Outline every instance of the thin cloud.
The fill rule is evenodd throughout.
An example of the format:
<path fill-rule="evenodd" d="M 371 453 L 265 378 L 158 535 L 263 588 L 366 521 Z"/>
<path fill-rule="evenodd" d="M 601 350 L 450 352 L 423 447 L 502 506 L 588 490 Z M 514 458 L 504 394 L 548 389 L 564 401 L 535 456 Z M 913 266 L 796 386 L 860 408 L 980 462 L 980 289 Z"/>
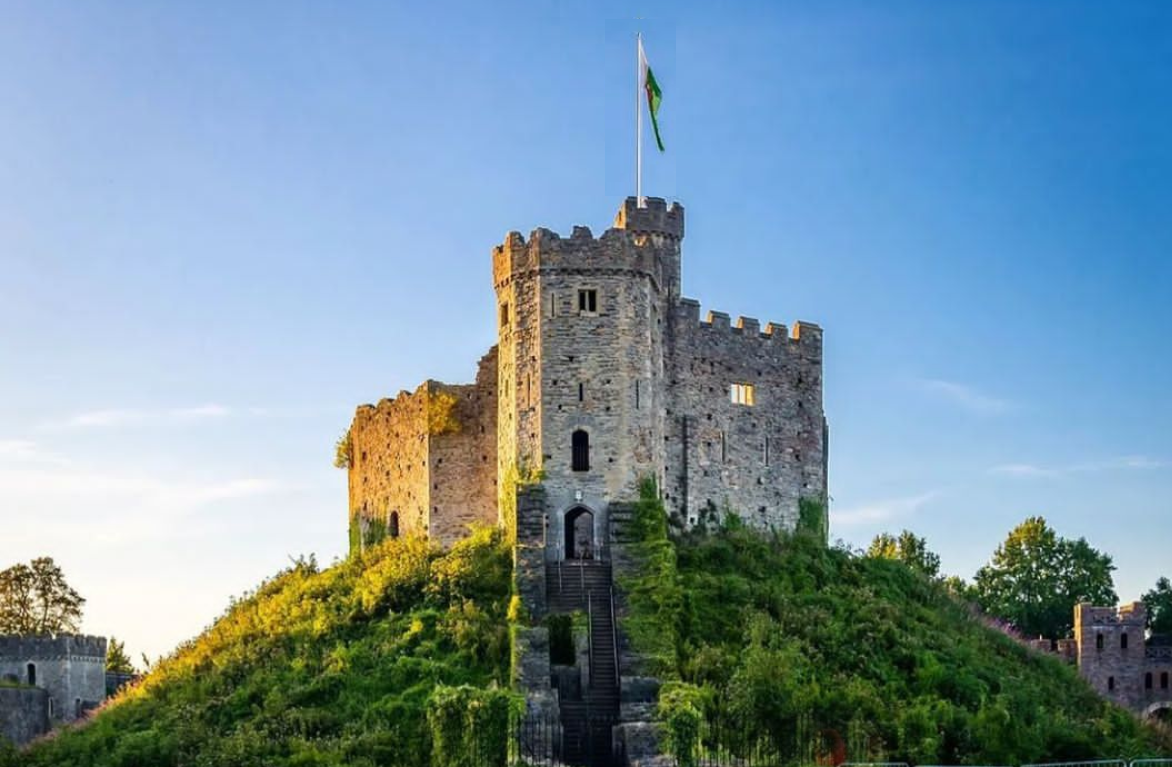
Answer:
<path fill-rule="evenodd" d="M 50 422 L 45 426 L 55 429 L 74 429 L 107 428 L 147 422 L 189 421 L 221 418 L 232 415 L 234 411 L 230 408 L 216 403 L 209 403 L 196 406 L 161 409 L 102 409 L 80 413 L 60 421 Z"/>
<path fill-rule="evenodd" d="M 916 387 L 933 396 L 947 401 L 973 413 L 984 415 L 992 415 L 1004 413 L 1012 408 L 1012 402 L 982 392 L 969 385 L 946 380 L 921 378 L 915 381 Z"/>
<path fill-rule="evenodd" d="M 63 465 L 68 462 L 59 455 L 46 450 L 33 441 L 21 439 L 5 439 L 0 441 L 0 463 L 42 463 Z"/>
<path fill-rule="evenodd" d="M 1046 466 L 1028 463 L 1012 463 L 995 466 L 989 469 L 989 473 L 1024 478 L 1059 478 L 1073 475 L 1109 471 L 1148 470 L 1165 468 L 1172 466 L 1172 462 L 1143 455 L 1127 455 L 1101 460 L 1056 466 Z"/>
<path fill-rule="evenodd" d="M 901 517 L 913 515 L 927 503 L 940 495 L 935 491 L 919 494 L 919 495 L 879 500 L 845 508 L 836 508 L 832 510 L 831 517 L 832 523 L 837 526 L 848 527 L 878 523 Z"/>

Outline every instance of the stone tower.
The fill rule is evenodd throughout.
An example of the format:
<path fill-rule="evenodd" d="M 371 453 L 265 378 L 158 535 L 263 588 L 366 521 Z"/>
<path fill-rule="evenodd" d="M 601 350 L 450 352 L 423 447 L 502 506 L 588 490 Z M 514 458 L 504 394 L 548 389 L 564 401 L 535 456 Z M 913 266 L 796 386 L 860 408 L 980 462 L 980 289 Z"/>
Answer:
<path fill-rule="evenodd" d="M 565 526 L 577 524 L 581 545 L 597 547 L 604 544 L 609 502 L 634 497 L 642 476 L 663 477 L 665 392 L 664 326 L 679 292 L 683 207 L 650 197 L 640 208 L 631 197 L 619 212 L 613 227 L 596 239 L 586 227 L 575 227 L 569 239 L 539 228 L 526 240 L 514 231 L 492 252 L 499 338 L 498 483 L 506 488 L 518 470 L 541 470 L 548 506 L 548 554 L 553 558 L 573 557 Z"/>

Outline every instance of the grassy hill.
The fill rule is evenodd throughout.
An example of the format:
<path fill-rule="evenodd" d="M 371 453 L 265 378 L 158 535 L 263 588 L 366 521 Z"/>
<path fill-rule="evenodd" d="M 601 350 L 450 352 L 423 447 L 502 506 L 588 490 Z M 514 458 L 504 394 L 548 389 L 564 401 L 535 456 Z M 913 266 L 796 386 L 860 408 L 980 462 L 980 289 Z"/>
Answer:
<path fill-rule="evenodd" d="M 511 590 L 511 557 L 495 532 L 482 530 L 444 555 L 419 540 L 390 541 L 325 571 L 304 560 L 262 585 L 255 593 L 235 603 L 210 629 L 157 666 L 141 685 L 112 701 L 86 726 L 67 730 L 34 748 L 16 764 L 61 767 L 230 767 L 290 765 L 427 765 L 434 745 L 425 710 L 427 701 L 438 685 L 507 685 L 510 652 L 506 616 Z"/>
<path fill-rule="evenodd" d="M 729 739 L 783 736 L 802 755 L 836 753 L 854 760 L 903 760 L 923 764 L 1006 764 L 1079 758 L 1150 755 L 1161 750 L 1155 733 L 1096 696 L 1068 665 L 1032 652 L 985 626 L 940 586 L 894 562 L 863 558 L 825 547 L 819 535 L 763 536 L 730 521 L 712 530 L 669 537 L 657 501 L 649 494 L 636 513 L 645 565 L 641 575 L 625 584 L 633 593 L 626 628 L 666 684 L 660 708 L 673 744 L 684 750 L 702 734 Z M 0 767 L 275 767 L 457 764 L 446 757 L 500 727 L 512 699 L 502 691 L 510 677 L 509 615 L 512 573 L 509 550 L 495 531 L 481 530 L 445 554 L 418 540 L 391 540 L 324 571 L 302 560 L 231 606 L 211 628 L 158 665 L 142 684 L 113 700 L 87 724 L 60 733 L 20 756 L 0 754 Z M 482 729 L 468 718 L 472 709 L 489 718 Z"/>
<path fill-rule="evenodd" d="M 915 764 L 1017 764 L 1098 757 L 1113 758 L 1172 753 L 1168 740 L 1121 709 L 1102 701 L 1068 663 L 1031 651 L 1002 633 L 986 627 L 974 612 L 937 583 L 895 561 L 867 558 L 824 546 L 817 509 L 810 514 L 814 533 L 791 536 L 760 535 L 732 519 L 710 530 L 669 536 L 655 496 L 645 496 L 636 515 L 646 564 L 641 575 L 627 584 L 634 594 L 626 628 L 661 677 L 676 680 L 665 687 L 660 706 L 681 751 L 695 745 L 697 727 L 712 731 L 710 738 L 776 739 L 782 751 L 846 755 L 851 761 L 905 761 Z"/>

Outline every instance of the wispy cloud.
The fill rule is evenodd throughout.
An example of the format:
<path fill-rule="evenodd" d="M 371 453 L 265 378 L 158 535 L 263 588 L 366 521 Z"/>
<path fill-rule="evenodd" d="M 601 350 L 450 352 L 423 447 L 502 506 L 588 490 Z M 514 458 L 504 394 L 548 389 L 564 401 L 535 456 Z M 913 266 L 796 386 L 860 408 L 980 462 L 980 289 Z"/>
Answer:
<path fill-rule="evenodd" d="M 835 526 L 848 527 L 884 522 L 893 519 L 913 515 L 924 505 L 939 495 L 936 490 L 917 495 L 880 500 L 849 507 L 832 509 L 831 519 Z"/>
<path fill-rule="evenodd" d="M 1012 463 L 995 466 L 989 469 L 989 473 L 1024 478 L 1056 478 L 1079 474 L 1108 471 L 1147 470 L 1165 468 L 1172 466 L 1172 462 L 1143 455 L 1129 455 L 1100 460 L 1061 465 L 1048 466 L 1029 463 Z"/>
<path fill-rule="evenodd" d="M 60 456 L 45 449 L 33 441 L 21 439 L 0 439 L 0 462 L 35 463 L 64 464 L 68 462 Z"/>
<path fill-rule="evenodd" d="M 219 404 L 209 403 L 204 405 L 158 409 L 136 409 L 132 408 L 112 409 L 101 409 L 79 413 L 64 419 L 47 423 L 47 427 L 53 429 L 76 429 L 116 427 L 145 422 L 189 421 L 222 418 L 233 414 L 233 409 Z"/>
<path fill-rule="evenodd" d="M 1010 401 L 984 393 L 972 386 L 961 383 L 939 379 L 921 378 L 913 380 L 917 389 L 930 395 L 947 401 L 973 413 L 984 415 L 993 415 L 1003 413 L 1011 409 L 1013 405 Z"/>

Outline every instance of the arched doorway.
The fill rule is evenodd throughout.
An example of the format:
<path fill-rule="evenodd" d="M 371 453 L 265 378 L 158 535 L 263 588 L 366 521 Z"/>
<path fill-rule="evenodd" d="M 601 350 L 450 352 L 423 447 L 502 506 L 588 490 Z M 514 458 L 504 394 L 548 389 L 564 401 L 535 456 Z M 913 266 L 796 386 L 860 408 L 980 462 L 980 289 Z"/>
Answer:
<path fill-rule="evenodd" d="M 1165 723 L 1172 723 L 1172 701 L 1161 701 L 1148 706 L 1144 713 L 1144 718 Z"/>
<path fill-rule="evenodd" d="M 596 558 L 597 554 L 594 535 L 594 516 L 591 511 L 583 507 L 576 507 L 565 514 L 565 555 L 567 559 L 587 560 Z"/>

